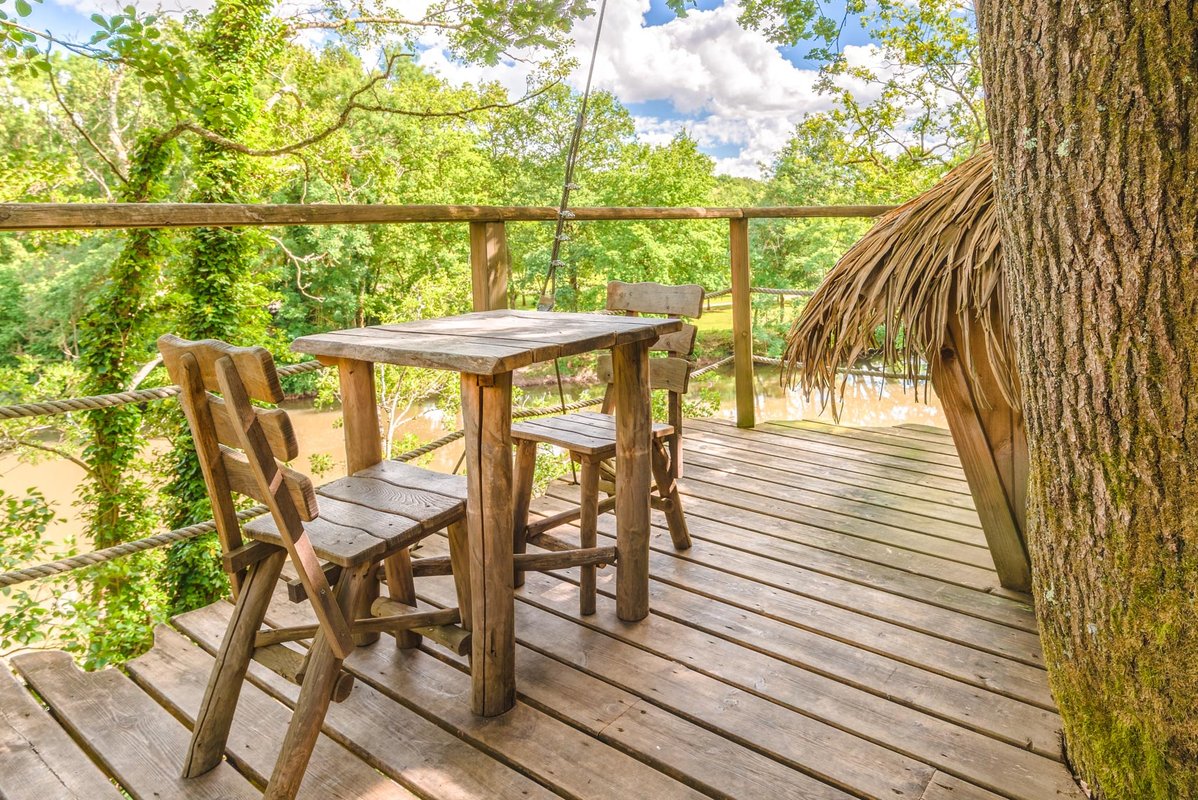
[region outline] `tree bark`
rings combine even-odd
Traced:
[[[1006,266],[1011,287],[1031,465],[1028,518],[1036,602],[1051,684],[1060,708],[1071,762],[1097,798],[1198,798],[1198,140],[1198,27],[1194,0],[1082,2],[1078,0],[978,0],[978,18]]]

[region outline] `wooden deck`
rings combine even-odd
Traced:
[[[652,617],[640,624],[621,623],[614,614],[613,569],[601,571],[598,614],[580,620],[574,574],[530,575],[517,601],[519,706],[498,720],[471,717],[465,663],[437,651],[397,651],[389,637],[349,658],[358,683],[349,699],[332,707],[300,795],[313,798],[661,798],[692,797],[951,800],[1083,798],[1061,761],[1058,718],[1048,691],[1033,614],[1024,598],[1001,591],[948,433],[920,426],[857,430],[807,422],[768,424],[745,432],[720,421],[688,422],[684,493],[694,548],[678,554],[656,513],[652,560]],[[110,778],[133,797],[235,798],[256,796],[273,763],[298,687],[256,662],[242,697],[224,765],[189,783],[177,778],[189,732],[230,607],[223,603],[185,615],[159,631],[155,648],[120,672],[82,673],[60,652],[31,653],[11,659],[20,677],[0,669],[0,798],[120,797]],[[454,603],[451,579],[427,578],[417,585],[431,605]],[[267,620],[276,626],[301,622],[308,607],[288,604],[281,590]],[[544,515],[563,508],[577,488],[557,483],[533,508]],[[601,518],[601,545],[611,543],[613,520]],[[420,555],[441,555],[446,545],[437,537]]]

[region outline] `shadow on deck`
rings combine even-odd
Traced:
[[[1049,694],[1034,618],[1025,598],[1001,591],[948,432],[920,426],[859,430],[806,422],[769,424],[747,432],[718,421],[688,422],[684,491],[694,548],[677,554],[659,515],[653,533],[651,618],[635,625],[615,619],[612,569],[601,570],[598,614],[579,619],[574,574],[532,575],[517,596],[519,706],[498,720],[472,718],[465,663],[439,651],[397,651],[389,637],[349,658],[357,683],[349,699],[331,708],[300,795],[315,798],[654,798],[695,797],[948,800],[1082,798],[1060,758],[1059,720]],[[155,648],[120,672],[80,673],[61,652],[16,656],[13,664],[51,713],[5,671],[0,672],[0,796],[14,798],[119,797],[109,778],[134,797],[229,798],[255,796],[272,768],[298,687],[255,662],[237,714],[225,764],[198,780],[178,780],[180,764],[230,606],[222,603],[183,616],[159,631]],[[454,604],[451,578],[427,578],[417,584],[430,604]],[[298,624],[308,608],[289,604],[281,590],[267,620],[276,625]],[[533,508],[543,514],[563,509],[577,488],[557,483]],[[602,544],[614,544],[609,514],[600,520]],[[420,555],[441,554],[445,542],[435,538]]]

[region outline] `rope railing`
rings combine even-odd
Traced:
[[[157,534],[88,553],[70,556],[54,561],[0,573],[0,589],[100,564],[193,538],[215,530],[214,520],[207,520],[186,527]],[[180,387],[173,385],[109,394],[0,406],[0,421],[36,416],[50,416],[168,399],[179,395]],[[455,430],[425,444],[395,456],[391,460],[405,462],[425,456],[463,438],[465,430]],[[513,419],[534,417],[577,410],[601,404],[600,397],[566,404],[513,410]],[[317,360],[279,366],[279,376],[290,376],[322,370],[326,367]],[[844,369],[848,374],[889,379],[908,380],[912,376],[876,370]],[[734,355],[729,355],[692,371],[691,378],[698,378],[734,361]],[[810,296],[812,291],[754,287],[751,291],[760,294],[791,296]],[[266,506],[257,505],[236,514],[241,522],[267,513]],[[753,354],[754,364],[782,365],[782,359]],[[706,294],[707,299],[731,294],[731,288]],[[918,375],[916,379],[926,379],[927,375]],[[597,313],[621,313],[601,311]]]
[[[124,392],[6,405],[0,405],[0,421],[39,416],[51,416],[168,399],[178,396],[180,390],[177,385],[133,390]],[[325,369],[325,365],[315,360],[280,366],[278,370],[280,376],[292,376]],[[809,290],[751,287],[751,293],[781,296],[811,296],[814,292]],[[705,294],[705,300],[729,295],[733,290],[726,288]],[[624,312],[601,309],[590,313],[605,314],[620,314]]]
[[[5,420],[37,416],[50,416],[167,399],[177,396],[181,389],[176,385],[167,386],[116,393],[0,406],[0,419]],[[321,370],[326,366],[315,360],[278,367],[279,376],[291,376]]]
[[[750,294],[760,294],[778,296],[790,296],[809,297],[814,294],[814,290],[798,289],[788,289],[764,287],[750,287]],[[706,292],[704,296],[704,300],[711,300],[730,295],[733,290],[729,287],[712,292]]]
[[[107,562],[116,559],[190,539],[215,530],[214,520],[207,520],[183,528],[165,532],[88,553],[68,557],[55,561],[0,573],[0,589]],[[575,401],[571,404],[518,409],[512,412],[512,418],[526,418],[576,410],[601,404],[602,398]],[[464,437],[464,430],[456,430],[422,446],[402,453],[390,460],[405,462],[421,457]],[[267,513],[267,506],[257,505],[236,514],[240,522]]]
[[[916,381],[927,380],[931,377],[923,373],[912,376],[902,373],[898,373],[881,370],[874,370],[850,368],[838,368],[836,372],[855,376],[881,378],[891,380],[910,381],[913,377]],[[783,359],[753,354],[753,363],[772,366],[782,366],[784,363]],[[731,359],[730,357],[710,366],[708,368],[719,365]],[[699,373],[695,372],[692,377]]]
[[[216,530],[214,521],[208,520],[193,525],[95,551],[68,557],[55,561],[11,571],[0,573],[0,588],[8,587],[99,564],[189,539]],[[267,512],[266,506],[258,505],[237,513],[238,520],[244,521]]]

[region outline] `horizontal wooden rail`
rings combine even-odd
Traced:
[[[445,205],[215,204],[165,203],[161,204],[77,203],[13,204],[0,204],[0,231],[62,230],[360,224],[482,222],[531,222],[556,220],[559,212],[553,207]],[[572,219],[583,221],[826,218],[850,217],[865,218],[877,216],[893,207],[880,205],[806,206],[746,208],[676,207],[592,207],[571,209]]]

